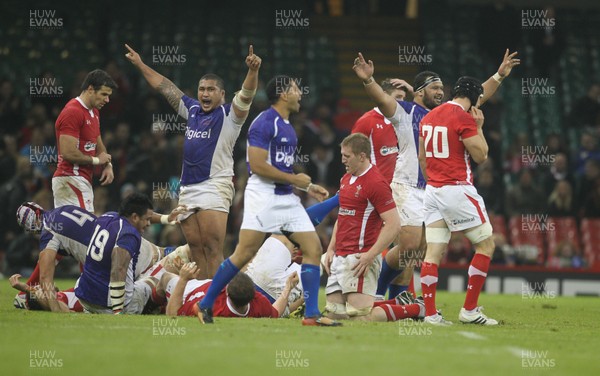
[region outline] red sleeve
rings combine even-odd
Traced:
[[[477,124],[473,118],[469,113],[460,110],[460,115],[458,116],[458,120],[459,124],[456,128],[459,135],[462,139],[466,139],[478,135]]]
[[[249,313],[248,317],[261,318],[279,318],[279,313],[272,305],[261,293],[255,292],[255,296],[251,303],[253,307],[252,312]]]
[[[81,117],[81,113],[73,109],[66,109],[59,117],[57,121],[56,127],[58,135],[67,135],[79,138],[80,134],[81,126],[83,124],[83,120]]]
[[[381,177],[374,178],[370,185],[370,189],[369,200],[373,205],[376,210],[379,214],[384,213],[397,207],[394,201],[390,185]]]

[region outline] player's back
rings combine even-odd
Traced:
[[[424,143],[428,184],[437,187],[445,185],[468,184],[472,185],[473,178],[470,163],[470,157],[463,143],[464,139],[477,135],[477,126],[473,118],[458,103],[450,101],[437,107],[422,119],[420,127]]]
[[[294,128],[288,120],[283,119],[279,113],[271,107],[258,115],[251,124],[248,133],[247,147],[251,146],[261,148],[267,151],[267,163],[281,171],[287,173],[293,173],[293,166],[295,161],[297,148],[297,137]],[[274,192],[276,194],[291,194],[294,188],[289,184],[276,183],[252,173],[247,155],[247,165],[250,176],[247,187],[264,191]]]
[[[124,218],[112,211],[97,218],[96,225],[88,247],[83,273],[78,281],[75,291],[78,298],[94,304],[110,307],[109,286],[112,262],[112,253],[116,246],[123,249],[130,253],[131,259],[128,266],[126,282],[126,297],[125,305],[127,305],[133,286],[133,276],[139,254],[141,239],[139,232]]]
[[[65,205],[49,211],[45,212],[43,218],[43,226],[40,239],[40,249],[44,249],[53,238],[60,242],[60,246],[58,251],[61,255],[65,253],[71,255],[81,262],[85,261],[87,247],[93,234],[97,218],[95,215],[80,207],[71,205]]]
[[[361,133],[368,137],[371,145],[371,153],[370,158],[372,164],[376,165],[384,177],[391,183],[394,173],[398,151],[398,142],[395,130],[391,122],[385,118],[378,108],[374,108],[361,116],[357,121],[352,129],[352,133]]]

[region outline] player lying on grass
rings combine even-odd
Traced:
[[[29,286],[39,284],[47,297],[52,311],[57,311],[58,307],[51,297],[54,290],[54,278],[55,266],[62,257],[70,256],[76,259],[81,265],[85,264],[87,249],[95,228],[97,217],[92,213],[77,206],[66,205],[46,212],[42,207],[33,202],[28,202],[21,205],[17,211],[17,221],[25,231],[36,234],[40,232],[39,260],[34,272],[27,282]],[[142,238],[139,258],[134,271],[134,279],[138,279],[144,271],[148,269],[163,257],[166,250]],[[151,222],[156,223],[173,223],[183,209],[177,208],[167,216],[153,213]],[[21,301],[23,294],[18,294],[14,301]],[[104,215],[110,215],[115,212],[109,212]]]
[[[12,287],[24,294],[25,308],[31,310],[38,310],[51,311],[51,302],[55,306],[54,311],[57,312],[83,312],[83,308],[75,295],[73,288],[62,291],[54,290],[50,296],[44,292],[39,285],[31,286],[19,281],[21,274],[14,274],[9,278],[9,282]]]
[[[267,298],[255,290],[253,281],[245,273],[240,273],[218,294],[214,307],[214,316],[223,317],[279,318],[284,313],[291,290],[298,284],[299,278],[295,272],[288,277],[286,284],[279,297],[272,305]],[[198,304],[204,298],[206,291],[211,284],[212,280],[196,280],[200,273],[195,263],[191,262],[183,265],[178,276],[172,273],[164,272],[156,289],[155,297],[166,299],[167,303],[166,314],[170,316],[197,316],[199,311]]]

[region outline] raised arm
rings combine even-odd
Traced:
[[[520,59],[515,58],[518,52],[509,53],[509,49],[506,49],[502,62],[499,67],[497,72],[482,84],[484,90],[483,97],[480,102],[480,106],[484,103],[496,92],[499,87],[501,83],[510,73],[513,67],[520,64]]]
[[[467,150],[474,161],[479,164],[483,162],[487,159],[488,151],[489,150],[488,145],[483,133],[482,128],[484,121],[484,117],[482,111],[478,109],[473,106],[469,111],[475,120],[477,124],[477,128],[478,134],[472,137],[467,138],[463,140],[464,145]]]
[[[361,52],[359,52],[357,57],[354,61],[353,69],[358,77],[362,80],[363,84],[368,95],[375,103],[384,116],[389,118],[393,116],[396,110],[397,103],[395,99],[385,92],[373,77],[374,69],[374,63],[370,60],[366,62]]]
[[[176,284],[169,298],[165,313],[169,316],[177,316],[178,311],[183,304],[183,296],[186,286],[189,281],[198,277],[201,270],[197,267],[195,262],[190,262],[183,265],[180,270],[179,275],[179,279]]]
[[[182,97],[183,93],[175,84],[165,77],[146,65],[142,60],[139,54],[128,45],[126,43],[125,46],[129,52],[124,55],[142,74],[150,86],[164,96],[172,108],[178,113],[179,108],[179,104]]]
[[[286,307],[287,307],[289,296],[293,288],[298,284],[299,280],[298,274],[295,272],[290,275],[286,281],[285,287],[276,301],[272,305],[278,312],[280,318],[284,312]]]
[[[253,53],[253,46],[250,44],[248,55],[245,61],[248,68],[248,72],[240,90],[233,99],[232,106],[236,116],[241,119],[245,119],[247,116],[258,85],[258,74],[261,64],[261,58]]]

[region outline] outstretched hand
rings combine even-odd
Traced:
[[[372,77],[374,72],[374,63],[370,60],[366,62],[362,54],[359,51],[357,59],[356,57],[352,68],[356,74],[361,80],[365,81]]]
[[[137,67],[141,64],[142,64],[142,60],[139,54],[127,44],[125,44],[126,49],[127,48],[129,52],[125,54],[125,56],[133,65]]]
[[[261,58],[257,55],[254,54],[253,49],[253,45],[250,45],[248,55],[245,60],[246,64],[250,70],[254,71],[258,71],[261,65]]]
[[[504,78],[508,76],[511,72],[512,68],[520,64],[520,59],[514,57],[519,53],[517,52],[509,53],[509,49],[506,49],[502,62],[498,69],[498,74]]]

